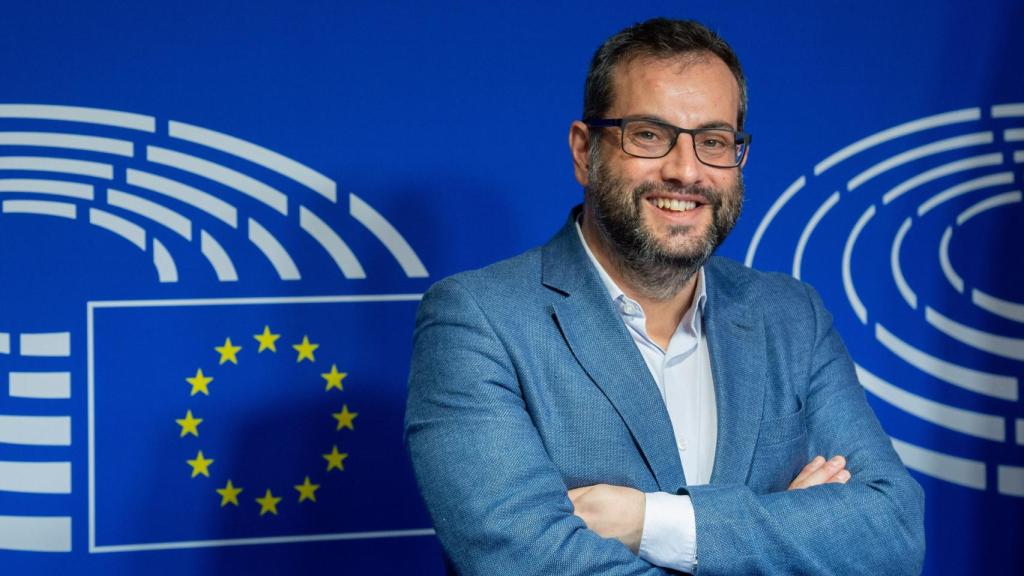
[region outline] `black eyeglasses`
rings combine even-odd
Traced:
[[[660,121],[648,119],[624,118],[620,119],[587,119],[583,122],[592,128],[619,127],[621,131],[621,148],[625,153],[635,157],[656,159],[666,156],[674,147],[681,132],[691,135],[695,154],[698,160],[706,165],[721,168],[731,168],[739,166],[743,161],[752,137],[749,133],[719,128],[708,128],[690,129],[682,128]]]

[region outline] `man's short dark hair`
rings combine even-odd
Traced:
[[[747,111],[747,95],[745,78],[738,58],[729,45],[716,33],[696,21],[655,18],[626,28],[605,41],[594,54],[585,84],[583,111],[583,119],[603,118],[613,99],[613,72],[617,65],[639,57],[648,57],[662,59],[710,54],[719,57],[732,72],[738,84],[740,99],[736,129],[742,129]]]

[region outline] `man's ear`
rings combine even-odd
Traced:
[[[570,127],[569,136],[569,144],[574,166],[574,172],[576,180],[584,187],[588,187],[588,180],[590,156],[590,136],[589,127],[581,121],[574,121]]]

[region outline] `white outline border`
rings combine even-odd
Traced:
[[[432,528],[366,532],[359,532],[213,540],[186,541],[129,545],[97,546],[95,540],[95,498],[94,365],[94,310],[104,308],[183,307],[204,306],[279,304],[308,304],[374,302],[408,302],[422,300],[422,294],[382,294],[378,295],[355,295],[284,297],[139,300],[87,301],[87,364],[88,474],[89,553],[109,553],[175,549],[200,548],[363,539],[428,536],[436,534]]]

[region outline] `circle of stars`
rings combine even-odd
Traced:
[[[210,384],[214,382],[214,377],[205,374],[200,366],[194,374],[184,379],[190,386],[189,398],[200,395],[210,397]],[[232,478],[228,478],[225,485],[214,490],[220,496],[220,508],[229,506],[240,507],[243,501],[238,498],[246,489],[235,485]],[[228,336],[221,345],[212,347],[218,356],[217,367],[228,363],[238,366],[238,356],[243,350],[243,346],[234,344]],[[180,429],[179,438],[193,437],[200,438],[200,426],[205,420],[194,415],[190,407],[184,417],[174,420]],[[303,335],[302,340],[290,347],[296,351],[296,363],[316,363],[316,352],[321,345],[310,341],[308,335]],[[191,470],[191,478],[203,477],[211,478],[210,469],[216,459],[205,457],[203,450],[197,450],[195,458],[185,460]],[[277,343],[282,334],[273,333],[269,326],[264,326],[263,331],[252,336],[258,344],[257,354],[278,352]],[[259,506],[259,516],[278,515],[278,506],[284,498],[274,494],[271,488],[266,488],[262,497],[253,498]],[[297,503],[317,502],[317,492],[322,486],[313,482],[310,476],[306,475],[301,484],[292,485],[297,494]],[[345,461],[349,455],[339,451],[338,445],[334,444],[329,452],[322,455],[326,463],[325,475],[335,470],[341,472],[345,470]],[[343,391],[343,381],[349,374],[339,371],[336,364],[331,364],[330,371],[319,374],[325,383],[325,393],[334,390]],[[342,404],[341,411],[330,414],[336,423],[336,432],[346,429],[354,431],[357,412],[351,411],[347,404]]]

